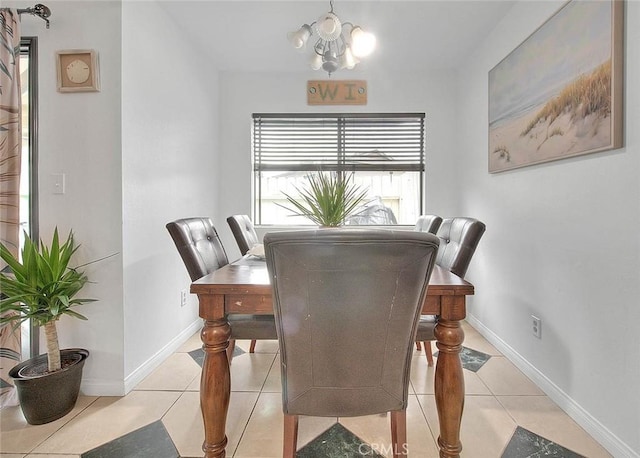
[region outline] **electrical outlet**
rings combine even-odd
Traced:
[[[535,337],[539,338],[540,340],[541,336],[541,319],[533,315],[531,315],[532,325],[532,331]]]
[[[180,301],[181,307],[184,307],[187,303],[187,291],[186,289],[182,289],[181,292]]]

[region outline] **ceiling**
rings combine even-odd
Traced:
[[[348,1],[334,0],[334,11],[343,22],[349,21],[377,35],[377,48],[373,54],[355,68],[364,70],[382,67],[412,72],[456,68],[493,29],[517,0],[484,1],[480,0]],[[305,72],[309,70],[307,57],[293,48],[287,40],[287,32],[296,30],[304,23],[310,23],[330,9],[329,1],[304,0],[288,1],[200,0],[192,1],[164,0],[159,3],[175,22],[177,27],[193,41],[194,46],[214,59],[217,69],[229,71],[288,72]]]

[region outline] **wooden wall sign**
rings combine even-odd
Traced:
[[[367,82],[364,80],[338,80],[334,81],[324,80],[311,80],[307,82],[307,97],[308,105],[367,105]]]

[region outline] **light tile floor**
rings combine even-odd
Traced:
[[[18,407],[1,410],[0,458],[37,457],[76,458],[103,457],[126,458],[200,457],[204,434],[199,408],[199,366],[189,353],[200,348],[199,333],[195,335],[125,397],[80,397],[75,409],[62,419],[45,425],[27,425]],[[469,325],[465,323],[465,346],[492,356],[477,372],[464,370],[466,389],[465,407],[461,430],[462,458],[518,458],[533,455],[515,441],[514,437],[534,433],[536,443],[543,442],[536,434],[565,450],[552,456],[601,458],[611,456],[522,373]],[[281,456],[283,415],[281,409],[279,360],[276,341],[259,341],[254,354],[248,354],[248,341],[238,341],[238,346],[246,352],[234,358],[232,366],[232,390],[227,425],[227,456],[238,458],[275,458]],[[436,440],[439,430],[433,392],[434,368],[428,368],[423,352],[416,351],[412,363],[410,398],[407,414],[409,452],[412,457],[438,457]],[[357,418],[301,418],[298,447],[309,449],[317,445],[313,440],[338,422],[365,443],[383,456],[389,456],[390,431],[388,416],[377,415]],[[164,455],[157,450],[146,452],[144,443],[134,452],[113,446],[126,434],[147,426],[147,434],[158,429],[168,434],[169,451]],[[128,435],[129,440],[135,441],[135,435]]]

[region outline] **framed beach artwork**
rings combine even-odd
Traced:
[[[622,104],[623,60],[623,19],[624,5],[622,0],[594,1],[572,0],[567,3],[489,72],[489,172],[493,173],[584,154],[598,152],[622,147],[623,108]]]

